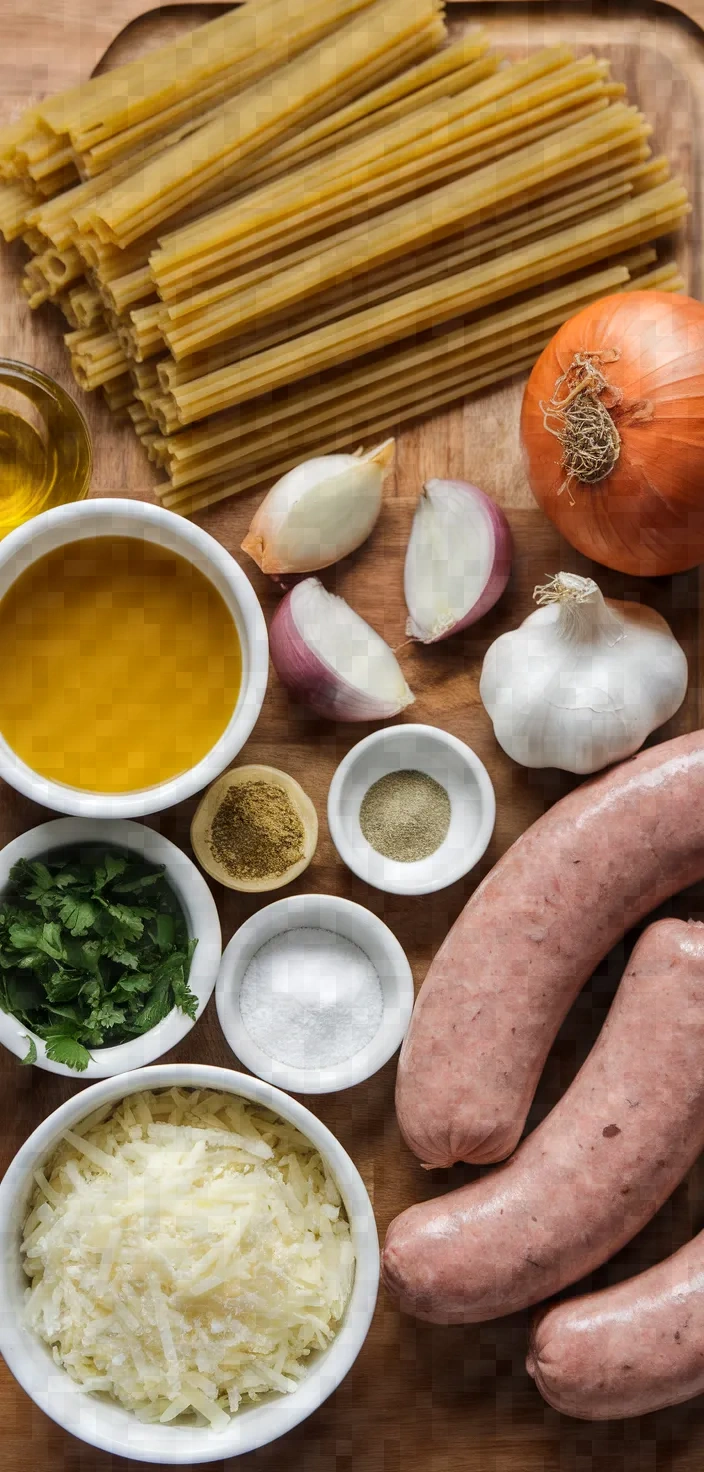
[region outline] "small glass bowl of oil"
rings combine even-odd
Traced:
[[[0,538],[41,512],[68,502],[84,499],[89,491],[92,469],[92,449],[89,429],[80,410],[64,389],[44,373],[30,366],[0,358]]]

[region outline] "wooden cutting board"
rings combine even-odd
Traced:
[[[417,982],[477,881],[523,829],[571,785],[561,774],[523,772],[498,751],[477,693],[480,666],[487,644],[530,612],[532,587],[557,570],[593,571],[557,535],[532,503],[521,462],[517,431],[521,381],[406,430],[400,435],[396,471],[381,520],[369,544],[327,579],[397,647],[403,645],[402,562],[413,507],[423,481],[431,475],[466,477],[488,490],[506,508],[515,535],[516,557],[510,585],[499,606],[476,628],[432,651],[406,645],[399,654],[417,701],[403,717],[443,726],[476,748],[497,788],[497,826],[485,861],[473,875],[436,896],[411,901],[371,891],[343,868],[330,842],[325,819],[326,793],[338,760],[369,728],[320,724],[294,709],[273,675],[262,716],[240,759],[276,763],[301,781],[318,807],[322,835],[315,862],[293,889],[341,893],[381,914],[408,951]],[[319,1412],[287,1438],[238,1462],[239,1472],[569,1472],[699,1472],[704,1451],[701,1401],[631,1423],[592,1426],[561,1417],[545,1407],[524,1370],[526,1314],[483,1326],[444,1329],[401,1318],[382,1293],[370,1337],[347,1381]],[[690,189],[695,211],[676,249],[693,295],[701,296],[701,110],[704,93],[704,0],[687,0],[688,17],[664,5],[593,8],[579,4],[449,5],[453,31],[480,17],[509,56],[560,40],[605,54],[655,126],[655,146],[668,154]],[[10,118],[33,97],[70,85],[99,64],[117,64],[199,18],[194,5],[140,16],[149,0],[1,0],[0,92],[2,113]],[[393,1112],[394,1061],[371,1081],[341,1095],[305,1100],[339,1137],[359,1166],[374,1202],[380,1234],[399,1209],[472,1178],[470,1167],[426,1174],[402,1144]],[[0,1364],[0,1466],[11,1472],[118,1472],[129,1465],[73,1440],[42,1415]],[[597,571],[605,594],[645,599],[668,617],[690,660],[690,689],[685,705],[662,737],[702,726],[702,574],[644,583]],[[35,363],[72,388],[61,344],[59,320],[48,307],[31,316],[18,292],[18,253],[0,251],[0,354]],[[597,1033],[623,966],[624,946],[608,959],[574,1009],[550,1058],[532,1120],[536,1121],[564,1090]],[[80,1086],[19,1065],[0,1049],[1,1169],[40,1120]],[[630,1274],[672,1251],[704,1224],[704,1176],[698,1166],[649,1228],[592,1281],[598,1286]],[[128,428],[114,423],[101,402],[78,395],[91,424],[96,452],[95,494],[153,498],[153,474]],[[238,551],[254,507],[246,496],[201,515],[201,523],[243,562],[269,616],[276,602],[266,582]],[[238,1067],[220,1034],[213,1004],[171,1059]],[[0,784],[0,845],[47,815]],[[215,887],[226,941],[258,903]],[[187,849],[192,801],[150,822]],[[704,919],[704,887],[673,901],[670,912]]]

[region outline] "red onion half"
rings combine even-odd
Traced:
[[[474,623],[492,608],[505,589],[511,569],[512,543],[509,525],[502,509],[478,488],[466,482],[434,479],[425,485],[416,509],[406,555],[404,574],[404,595],[409,614],[405,632],[423,643],[437,642]]]
[[[272,661],[282,683],[318,715],[342,721],[367,721],[393,717],[414,699],[393,652],[381,637],[341,598],[327,592],[319,580],[311,577],[299,583],[287,593],[275,613],[270,630],[270,649]]]

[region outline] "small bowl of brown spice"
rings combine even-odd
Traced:
[[[318,836],[318,820],[314,805],[299,783],[285,772],[266,765],[252,764],[229,770],[213,783],[202,799],[191,824],[191,843],[198,861],[208,874],[229,888],[244,892],[260,893],[280,888],[296,879],[309,865],[316,849]]]

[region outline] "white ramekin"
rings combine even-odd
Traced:
[[[215,986],[222,949],[221,931],[216,904],[205,880],[189,857],[167,838],[138,822],[61,818],[37,826],[0,849],[0,899],[6,887],[12,867],[21,859],[40,859],[52,851],[76,844],[97,844],[131,852],[150,863],[164,867],[167,879],[183,910],[190,937],[197,937],[188,983],[198,999],[197,1018],[203,1013]],[[153,1062],[179,1043],[193,1027],[195,1021],[175,1007],[164,1020],[140,1037],[116,1046],[92,1049],[92,1060],[82,1073],[47,1058],[44,1042],[26,1029],[16,1018],[0,1010],[0,1043],[22,1059],[28,1052],[28,1036],[33,1038],[37,1051],[36,1066],[79,1082],[89,1079],[103,1079],[137,1069]]]
[[[328,824],[333,842],[341,858],[355,874],[369,884],[388,893],[419,896],[437,892],[466,875],[484,855],[493,834],[496,811],[495,793],[489,774],[477,754],[463,742],[439,727],[410,723],[379,729],[361,740],[341,761],[330,785],[327,808]],[[426,858],[412,862],[400,862],[383,856],[370,845],[360,826],[360,807],[369,788],[383,776],[403,770],[419,770],[437,780],[446,790],[451,802],[450,826],[442,844]]]
[[[235,560],[213,537],[188,520],[158,506],[136,500],[100,498],[60,506],[41,514],[0,541],[0,600],[27,567],[58,547],[79,540],[101,536],[132,537],[149,541],[183,556],[201,571],[217,589],[233,616],[242,648],[242,684],[235,709],[226,730],[208,754],[191,769],[161,784],[130,793],[110,794],[88,792],[42,777],[20,759],[0,735],[0,776],[29,798],[54,810],[76,816],[115,819],[141,816],[168,808],[205,787],[229,765],[248,738],[258,718],[266,690],[268,674],[268,638],[263,614],[250,582]]]
[[[274,1085],[297,1094],[322,1094],[350,1088],[370,1077],[386,1064],[402,1043],[410,1021],[415,996],[411,967],[398,939],[381,919],[359,904],[334,895],[304,894],[281,899],[256,912],[238,929],[223,954],[216,989],[216,1005],[223,1034],[236,1057],[255,1074]],[[244,1026],[240,1008],[241,985],[251,960],[266,942],[275,936],[301,927],[327,930],[356,944],[370,958],[379,978],[384,1003],[380,1027],[370,1042],[346,1061],[319,1068],[294,1066],[273,1058],[259,1047]]]
[[[301,1104],[260,1080],[217,1067],[186,1065],[159,1065],[97,1084],[64,1103],[37,1128],[16,1155],[0,1187],[0,1350],[10,1371],[35,1403],[58,1424],[90,1445],[118,1456],[161,1465],[192,1465],[234,1457],[268,1444],[303,1421],[337,1388],[354,1363],[366,1339],[378,1292],[379,1250],[374,1214],[364,1183],[350,1157],[329,1130]],[[133,1414],[102,1397],[79,1390],[68,1374],[54,1363],[50,1350],[23,1322],[23,1305],[27,1282],[20,1261],[21,1232],[33,1186],[33,1172],[47,1162],[66,1128],[73,1128],[97,1108],[140,1090],[176,1086],[228,1091],[267,1107],[298,1128],[321,1153],[338,1185],[350,1222],[357,1267],[352,1294],[339,1331],[329,1347],[312,1361],[309,1372],[294,1393],[278,1395],[238,1413],[224,1430],[142,1424]]]

